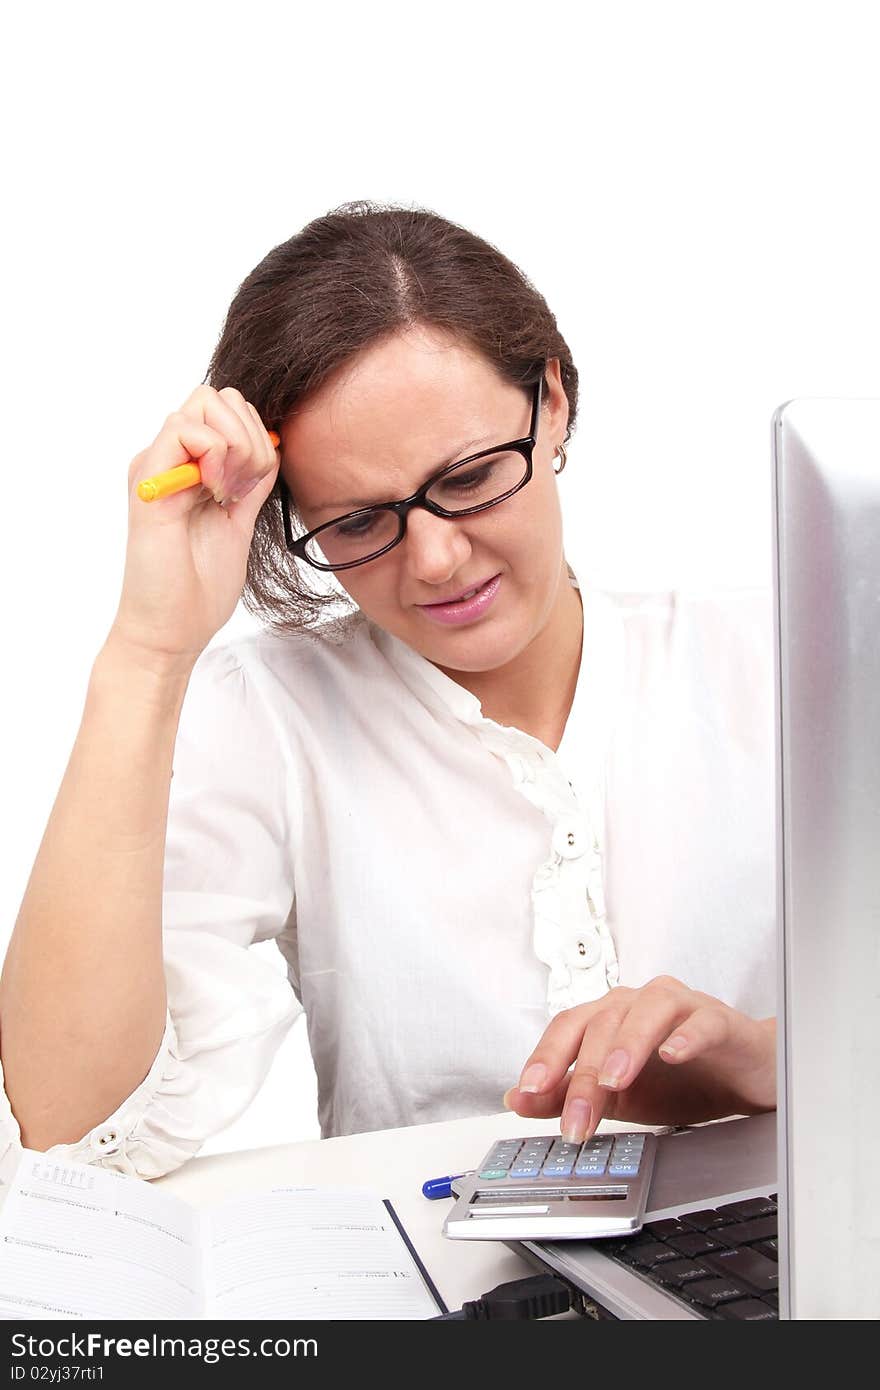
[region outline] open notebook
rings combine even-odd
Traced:
[[[430,1319],[446,1309],[388,1201],[362,1189],[277,1187],[199,1209],[140,1180],[84,1165],[52,1161],[41,1153],[25,1150],[0,1214],[0,1318],[233,1319]]]

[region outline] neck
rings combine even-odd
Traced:
[[[499,668],[483,672],[462,672],[440,666],[445,674],[480,699],[484,716],[504,725],[515,727],[539,739],[555,751],[559,746],[573,701],[580,667],[583,630],[583,612],[579,592],[572,585],[564,561],[551,617],[539,634],[513,660]]]

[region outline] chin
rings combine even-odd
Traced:
[[[489,633],[482,624],[448,631],[412,633],[402,639],[433,664],[459,671],[477,673],[500,669],[516,658],[530,642],[533,633]]]

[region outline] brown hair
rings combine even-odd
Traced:
[[[480,352],[504,378],[529,390],[552,358],[559,358],[561,378],[569,403],[568,439],[577,418],[578,373],[547,303],[519,269],[491,244],[429,210],[359,201],[337,207],[270,251],[237,288],[204,380],[217,390],[233,385],[255,406],[266,428],[278,431],[291,411],[341,365],[379,339],[417,323],[447,330]],[[287,631],[313,627],[339,598],[319,588],[320,575],[295,561],[285,543],[277,484],[257,516],[242,599],[245,608],[275,630]]]

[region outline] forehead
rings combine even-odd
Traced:
[[[474,439],[492,440],[518,426],[524,393],[504,379],[481,354],[447,335],[421,327],[374,345],[335,374],[286,421],[281,431],[284,475],[300,505],[316,505],[376,489],[392,492],[409,486],[416,474],[424,475]]]

